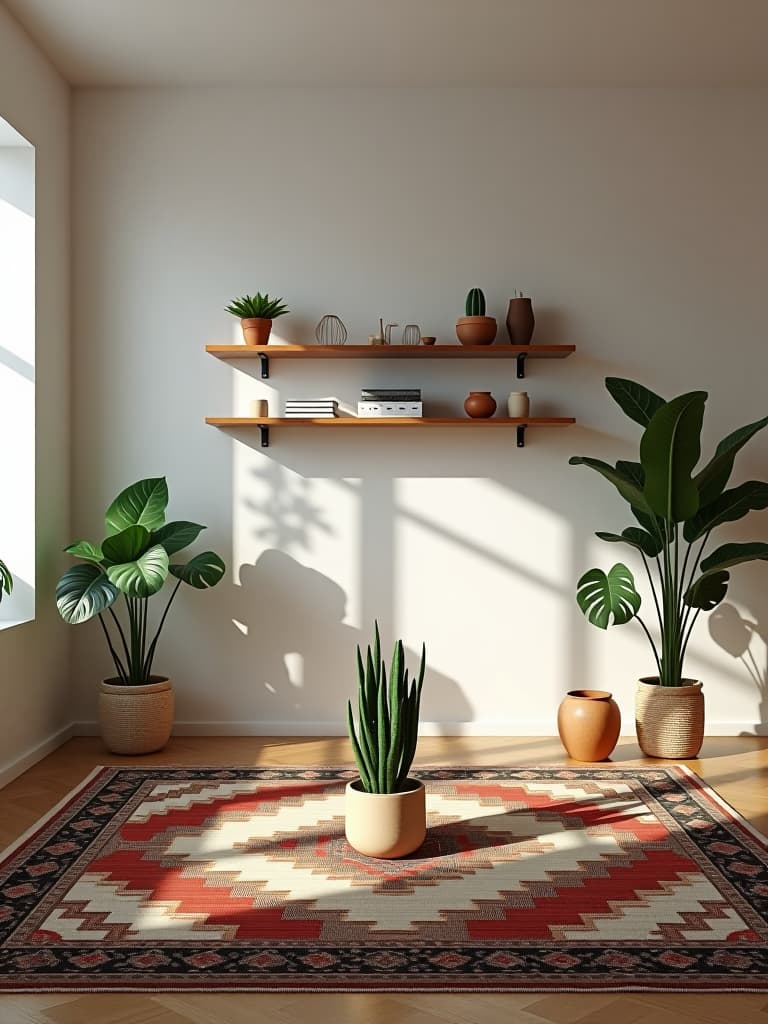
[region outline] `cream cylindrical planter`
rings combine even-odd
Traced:
[[[697,757],[703,742],[705,715],[704,698],[701,682],[683,678],[681,686],[660,686],[658,677],[642,677],[638,683],[635,706],[637,739],[642,751],[648,756],[669,759],[687,759]]]
[[[365,791],[360,780],[356,779],[346,785],[346,804],[345,831],[347,840],[352,847],[363,855],[376,858],[391,859],[405,856],[417,850],[423,843],[426,836],[426,813],[425,790],[423,782],[408,778],[409,789],[402,792],[387,794],[373,794]]]
[[[528,418],[530,411],[530,400],[527,392],[510,392],[507,401],[508,417],[515,419],[523,419]]]
[[[153,675],[151,683],[143,685],[121,685],[117,679],[109,679],[102,682],[98,702],[98,714],[102,737],[108,749],[115,754],[145,754],[155,752],[163,748],[169,740],[174,720],[174,695],[171,682],[168,678]]]

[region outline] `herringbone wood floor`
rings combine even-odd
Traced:
[[[329,1021],[335,1024],[538,1024],[734,1024],[768,1024],[768,997],[761,995],[610,994],[602,995],[522,995],[388,994],[384,995],[204,994],[152,996],[99,994],[93,995],[0,996],[0,1024],[264,1024],[303,1024]],[[12,841],[60,799],[96,765],[144,762],[156,764],[340,765],[350,763],[346,739],[176,737],[164,752],[135,760],[109,756],[98,739],[75,738],[0,792],[0,847]],[[708,739],[699,759],[687,763],[759,829],[768,834],[768,739],[764,738]],[[419,752],[421,764],[507,765],[569,763],[556,739],[452,738],[421,738]],[[612,760],[623,764],[642,763],[634,740],[622,740]]]

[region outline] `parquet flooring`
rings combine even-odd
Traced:
[[[170,994],[157,996],[125,994],[0,996],[0,1024],[326,1024],[611,1024],[768,1024],[768,995],[605,994],[527,994],[523,995],[389,994],[308,995],[288,994]],[[345,738],[178,737],[162,753],[132,760],[108,755],[97,738],[75,738],[0,791],[0,848],[19,836],[98,764],[148,763],[153,764],[341,765],[351,763],[348,744]],[[700,758],[687,763],[761,831],[768,834],[768,738],[707,738]],[[558,741],[550,738],[423,737],[419,745],[419,759],[422,764],[477,765],[568,764]],[[632,739],[622,739],[612,759],[619,764],[648,764]]]

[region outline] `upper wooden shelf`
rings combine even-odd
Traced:
[[[488,359],[511,358],[517,360],[517,378],[525,378],[525,362],[532,358],[563,359],[575,352],[575,345],[543,345],[513,346],[509,344],[500,343],[486,346],[464,346],[459,344],[419,345],[391,345],[387,346],[355,345],[324,346],[318,345],[287,345],[277,344],[264,346],[234,345],[207,345],[206,351],[218,358],[226,360],[257,358],[261,360],[261,377],[266,380],[269,376],[269,360],[276,359],[461,359],[477,358]]]

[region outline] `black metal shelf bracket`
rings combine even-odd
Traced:
[[[259,353],[259,357],[261,366],[261,379],[269,379],[269,361],[268,357],[266,353]]]
[[[525,437],[526,425],[522,424],[517,426],[517,448],[525,448]]]
[[[264,424],[260,424],[259,427],[260,431],[261,445],[262,448],[269,448],[269,427]]]
[[[518,353],[516,361],[517,365],[517,379],[525,379],[525,364],[527,355],[522,353]]]

